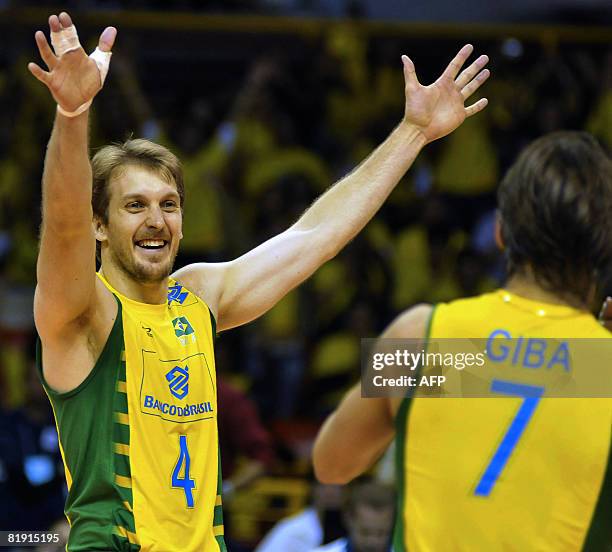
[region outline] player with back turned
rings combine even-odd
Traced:
[[[527,383],[535,372],[523,355],[516,355],[517,370],[522,370],[523,381],[510,381],[500,368],[486,384],[495,398],[425,398],[417,392],[404,398],[361,398],[359,387],[352,389],[322,428],[314,448],[314,469],[322,482],[345,483],[370,467],[395,436],[399,501],[393,541],[394,551],[573,551],[582,550],[608,552],[612,549],[612,472],[610,465],[612,398],[541,398],[546,389]],[[514,347],[533,338],[543,343],[548,337],[557,342],[572,338],[612,338],[611,333],[589,312],[598,283],[612,259],[612,162],[592,136],[581,132],[557,132],[538,139],[525,149],[502,181],[498,193],[497,239],[506,256],[509,278],[504,288],[490,293],[435,306],[417,305],[395,319],[381,337],[425,342],[442,338],[485,339],[497,334],[517,338]],[[612,375],[610,362],[600,358],[596,367],[600,384],[609,385]],[[575,374],[585,373],[590,359],[575,353],[572,368]]]
[[[224,550],[217,423],[218,409],[232,406],[217,403],[213,340],[215,329],[224,330],[244,324],[262,315],[350,241],[378,210],[425,144],[447,134],[487,105],[484,99],[466,108],[463,103],[489,76],[484,55],[461,72],[472,46],[464,46],[435,84],[425,87],[418,82],[412,62],[403,56],[406,91],[405,116],[395,130],[360,166],[325,192],[289,229],[231,262],[191,264],[171,273],[182,234],[183,179],[178,159],[164,147],[140,139],[102,148],[90,162],[88,151],[88,110],[106,75],[117,30],[109,26],[101,35],[97,49],[89,58],[81,47],[69,14],[49,17],[54,52],[41,31],[36,33],[37,45],[48,71],[31,62],[28,69],[48,88],[59,107],[46,155],[42,191],[42,225],[35,300],[35,319],[40,338],[38,365],[56,417],[69,490],[65,511],[71,526],[68,551],[148,550],[187,552]],[[100,273],[96,273],[96,242],[101,260]]]

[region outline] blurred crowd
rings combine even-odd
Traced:
[[[452,135],[427,147],[376,217],[344,251],[255,323],[220,335],[216,342],[217,368],[233,405],[243,401],[242,419],[220,420],[224,469],[228,540],[248,551],[278,519],[300,509],[317,496],[309,482],[309,448],[321,421],[360,374],[360,338],[376,336],[396,313],[418,302],[438,302],[491,290],[503,282],[504,267],[493,238],[496,184],[522,147],[532,139],[555,129],[587,129],[612,149],[612,53],[603,44],[523,41],[510,37],[493,37],[477,41],[477,50],[490,54],[493,77],[481,90],[491,103],[484,113],[470,119]],[[183,162],[186,186],[183,241],[177,264],[232,259],[288,227],[325,188],[348,172],[382,140],[402,118],[404,98],[400,54],[411,55],[422,83],[435,80],[461,43],[450,38],[373,38],[347,20],[314,37],[259,36],[255,47],[250,36],[229,39],[221,33],[201,39],[179,31],[165,35],[165,49],[148,43],[152,31],[120,32],[108,79],[92,111],[91,144],[93,149],[133,134],[167,145]],[[42,163],[55,109],[42,85],[27,73],[25,62],[36,59],[32,35],[24,35],[0,56],[0,106],[6,123],[0,126],[0,497],[0,529],[45,529],[62,517],[64,478],[52,413],[34,371],[35,340],[32,316]],[[325,542],[341,536],[327,517]],[[241,420],[252,420],[252,428],[241,427]]]
[[[182,12],[208,12],[266,14],[315,14],[320,16],[329,15],[339,16],[346,15],[361,15],[367,13],[367,6],[365,0],[174,0],[170,2],[162,0],[65,0],[62,4],[62,9],[99,10],[135,10],[139,9]],[[24,7],[22,6],[56,8],[58,4],[55,0],[0,0],[0,7]]]

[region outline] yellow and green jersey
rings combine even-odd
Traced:
[[[221,499],[221,480],[217,426],[218,413],[214,353],[215,321],[206,304],[178,283],[170,279],[167,302],[163,304],[146,304],[134,301],[120,294],[98,275],[118,301],[117,317],[104,348],[91,373],[75,390],[60,394],[45,386],[55,414],[68,486],[68,494],[65,511],[71,527],[68,551],[111,550],[115,551],[206,552],[225,552]],[[42,377],[40,344],[37,363]]]
[[[506,381],[502,371],[492,379],[490,389],[495,398],[428,398],[416,396],[402,400],[396,419],[399,496],[398,513],[393,542],[395,552],[483,551],[545,551],[610,550],[612,539],[612,475],[610,467],[610,450],[612,419],[612,400],[607,398],[541,398],[544,391],[520,381]],[[476,297],[439,305],[433,310],[427,339],[452,338],[484,339],[497,334],[524,344],[529,338],[555,338],[556,342],[571,338],[611,338],[610,334],[589,313],[564,306],[535,302],[501,290]],[[612,367],[601,365],[601,378],[610,378]],[[573,370],[580,370],[581,358],[577,358]]]

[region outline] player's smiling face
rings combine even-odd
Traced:
[[[129,165],[111,177],[109,184],[110,197],[108,211],[108,223],[101,230],[105,239],[109,260],[134,280],[145,283],[160,282],[170,274],[182,235],[182,215],[179,195],[175,185],[166,181],[159,175],[147,168],[135,165]]]

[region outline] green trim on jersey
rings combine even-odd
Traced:
[[[218,471],[217,494],[217,504],[214,509],[213,520],[213,530],[219,530],[220,527],[223,532],[222,534],[215,534],[215,539],[219,547],[220,552],[227,552],[227,548],[225,543],[224,536],[223,508],[222,503],[222,490],[223,486],[221,464],[220,448],[219,446],[218,459]],[[212,330],[213,343],[217,338],[217,329],[216,320],[211,309],[207,305],[209,312]]]
[[[411,402],[411,398],[404,398],[401,403],[395,420],[396,430],[395,454],[396,474],[396,484],[398,489],[396,519],[393,534],[393,548],[394,552],[404,552],[404,527],[403,518],[405,491],[405,475],[404,471],[401,467],[404,465],[405,425],[409,409]]]
[[[403,517],[405,505],[406,488],[405,473],[405,447],[407,424],[413,397],[414,396],[410,395],[403,398],[395,418],[396,438],[395,447],[395,461],[396,483],[398,491],[396,517],[392,543],[394,552],[407,552],[404,543],[405,531]],[[427,352],[427,341],[429,340],[436,306],[434,305],[430,314],[425,334],[424,352]],[[415,374],[418,379],[421,369],[420,362]]]
[[[219,446],[218,459],[218,471],[217,494],[217,504],[214,509],[213,530],[217,529],[219,526],[224,531],[224,529],[222,499],[222,491],[223,487],[221,467],[220,447]],[[223,533],[215,536],[220,552],[227,552],[227,550],[224,538],[224,532]],[[211,321],[215,320],[211,312]],[[213,324],[213,330],[215,327]],[[215,334],[213,331],[213,337]]]
[[[217,326],[215,317],[212,312],[212,311],[208,305],[206,305],[208,309],[209,312],[212,329],[213,342],[217,337]]]
[[[71,526],[67,549],[71,552],[106,550],[133,552],[140,550],[140,546],[134,543],[135,526],[134,522],[129,457],[130,438],[125,390],[125,358],[121,303],[117,300],[118,307],[117,316],[102,352],[92,371],[82,383],[73,390],[65,393],[59,393],[50,388],[44,378],[42,367],[42,344],[37,340],[36,364],[40,377],[53,409],[69,484],[69,491],[65,506],[65,513]],[[71,474],[78,474],[78,478],[73,480]]]
[[[584,544],[583,552],[610,552],[612,549],[612,528],[611,524],[612,520],[612,450],[609,449],[608,456],[607,467],[599,496]]]

